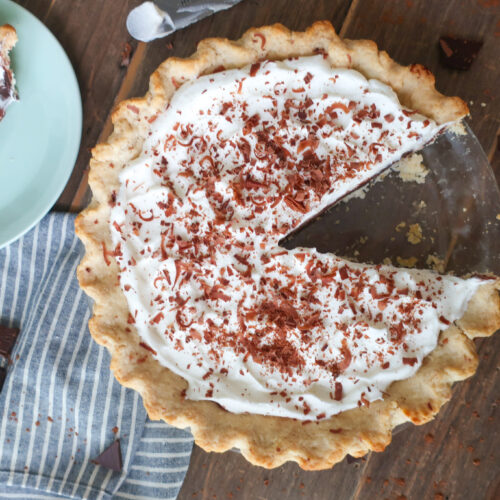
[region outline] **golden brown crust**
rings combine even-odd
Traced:
[[[271,468],[291,460],[305,469],[315,470],[331,467],[346,455],[361,456],[371,450],[381,451],[390,443],[392,428],[408,420],[421,424],[431,419],[449,398],[452,383],[472,375],[476,369],[477,357],[472,342],[459,328],[452,326],[441,334],[438,347],[424,360],[424,364],[413,378],[391,384],[386,398],[367,407],[350,410],[323,421],[306,423],[292,419],[227,412],[214,402],[187,400],[182,396],[188,382],[157,363],[150,353],[139,345],[140,339],[132,325],[127,324],[128,310],[126,300],[118,284],[118,266],[107,249],[112,248],[108,224],[113,192],[119,189],[118,174],[127,162],[139,154],[148,128],[148,121],[164,107],[178,84],[197,75],[210,73],[219,67],[239,67],[264,58],[277,59],[326,51],[333,65],[353,67],[368,77],[375,77],[393,87],[404,104],[443,123],[459,119],[467,113],[467,107],[460,99],[445,97],[434,90],[434,77],[420,66],[402,67],[393,61],[372,42],[340,40],[328,22],[318,22],[302,33],[292,32],[280,25],[251,29],[239,40],[209,39],[200,42],[197,52],[188,59],[169,58],[152,74],[149,91],[143,99],[131,99],[120,104],[112,115],[114,130],[108,141],[94,148],[89,180],[94,196],[90,206],[77,218],[76,229],[87,250],[78,270],[78,279],[83,289],[95,300],[94,315],[89,324],[94,340],[108,348],[112,355],[111,369],[122,384],[141,393],[150,418],[164,420],[178,427],[190,427],[198,445],[208,451],[223,451],[236,447],[251,463]],[[492,281],[480,298],[472,300],[461,326],[470,337],[490,334],[500,326],[499,281]],[[494,312],[491,320],[482,315],[484,301]]]
[[[0,56],[8,61],[8,54],[10,50],[14,47],[18,40],[16,31],[11,25],[5,24],[7,25],[0,26]]]

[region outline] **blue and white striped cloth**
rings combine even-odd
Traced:
[[[86,325],[91,314],[89,301],[80,288],[76,279],[76,268],[84,251],[74,232],[74,215],[54,213],[47,216],[33,229],[18,241],[0,251],[0,323],[22,329],[11,356],[12,363],[2,363],[7,370],[7,377],[0,393],[0,499],[52,499],[64,497],[87,499],[176,499],[189,463],[193,437],[187,432],[173,428],[164,423],[149,421],[138,394],[118,384],[109,369],[110,358],[105,348],[98,346],[91,338]],[[114,472],[90,462],[118,438],[120,442],[123,460],[123,472]]]

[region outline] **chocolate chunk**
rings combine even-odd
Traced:
[[[5,357],[9,356],[19,333],[19,329],[15,328],[9,328],[0,324],[0,355]]]
[[[99,465],[117,472],[120,472],[122,469],[122,459],[120,446],[120,442],[121,441],[117,440],[113,443],[96,458],[92,460],[92,463]]]
[[[447,66],[454,69],[468,70],[476,57],[483,44],[483,41],[476,41],[448,36],[444,36],[439,39],[439,43],[441,50],[442,61]]]
[[[7,373],[5,369],[6,368],[0,367],[0,391],[1,391],[6,377]]]

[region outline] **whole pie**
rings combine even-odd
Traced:
[[[202,41],[190,59],[169,58],[153,73],[146,97],[123,101],[113,113],[114,132],[107,142],[94,147],[89,179],[95,198],[77,220],[77,231],[87,250],[77,273],[81,286],[96,301],[89,329],[96,340],[110,349],[114,374],[122,384],[140,391],[150,417],[191,429],[197,443],[209,452],[238,448],[251,463],[273,468],[291,459],[307,470],[331,467],[348,453],[358,458],[370,450],[382,451],[390,441],[393,427],[408,420],[420,424],[430,420],[450,397],[452,383],[474,374],[478,360],[471,338],[492,334],[500,325],[499,279],[489,276],[473,276],[463,279],[427,271],[356,263],[309,248],[283,249],[282,239],[409,153],[420,149],[469,112],[460,98],[444,96],[435,89],[433,76],[422,66],[401,67],[369,41],[340,40],[328,22],[317,22],[305,32],[292,32],[280,25],[248,30],[240,40],[210,39]]]
[[[17,93],[15,89],[15,79],[10,64],[9,52],[13,48],[17,41],[17,36],[16,31],[11,25],[0,26],[0,122],[5,115],[7,107],[14,101],[17,100]]]

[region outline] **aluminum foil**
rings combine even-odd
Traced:
[[[147,1],[132,10],[128,15],[126,24],[129,32],[132,36],[138,40],[146,42],[169,35],[175,31],[194,23],[218,11],[230,8],[242,0],[221,0],[217,1],[197,0],[158,0],[155,2]]]

